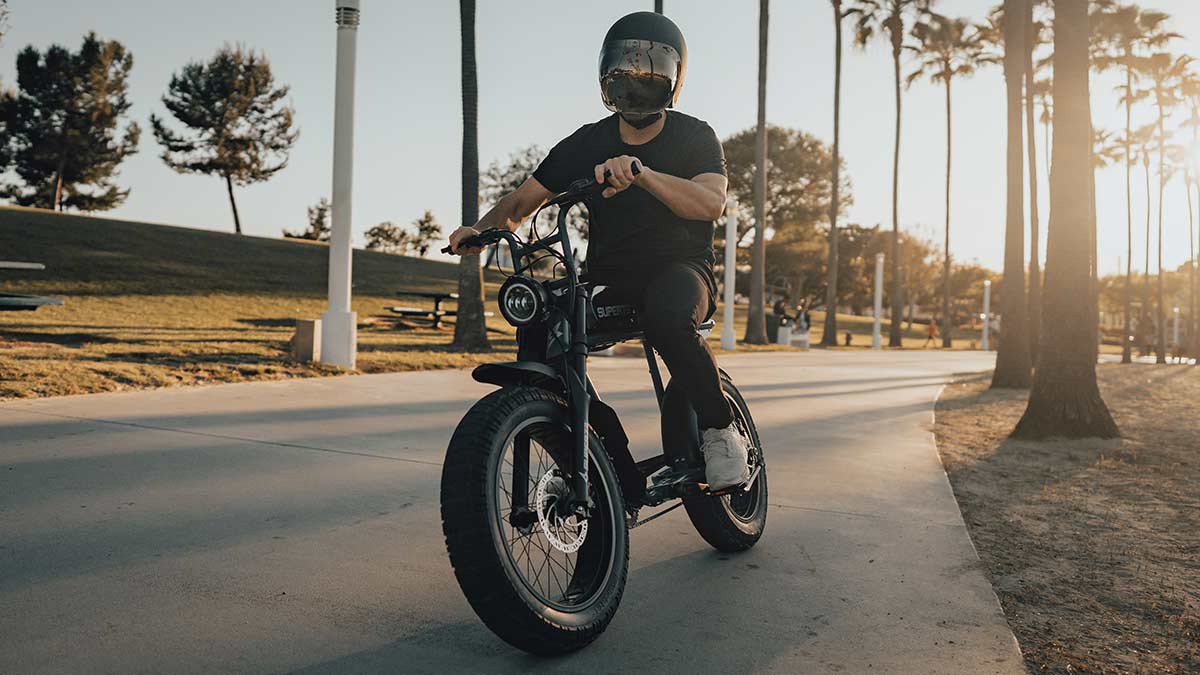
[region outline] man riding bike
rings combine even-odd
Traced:
[[[472,227],[461,227],[449,236],[451,251],[461,254],[479,251],[458,246],[463,240],[491,227],[515,230],[551,197],[565,190],[573,180],[590,175],[608,186],[590,208],[588,272],[593,283],[635,305],[647,340],[658,351],[673,377],[685,387],[701,426],[707,482],[714,491],[749,480],[746,439],[734,428],[732,411],[722,391],[715,357],[696,328],[716,311],[713,238],[714,221],[723,213],[728,182],[722,147],[713,129],[705,122],[671,109],[679,96],[686,68],[686,47],[681,31],[669,18],[652,12],[636,12],[619,19],[607,32],[600,55],[599,76],[602,100],[613,115],[582,127],[555,145],[530,178],[503,198]]]

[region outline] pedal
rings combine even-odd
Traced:
[[[735,494],[741,492],[749,492],[753,486],[760,474],[762,469],[762,463],[756,465],[749,478],[743,483],[726,487],[719,490],[711,490],[707,484],[700,483],[704,495],[709,496],[719,496]]]
[[[656,473],[650,477],[650,484],[646,491],[646,505],[654,505],[659,504],[667,500],[684,496],[690,496],[704,478],[704,467],[680,467],[668,466]],[[697,490],[694,494],[700,494]]]

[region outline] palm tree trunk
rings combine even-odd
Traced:
[[[899,217],[898,212],[898,188],[900,164],[901,132],[902,109],[900,47],[902,36],[893,36],[894,91],[895,95],[895,139],[894,143],[892,207],[893,233],[891,252],[891,278],[890,291],[891,319],[889,333],[889,347],[902,347],[902,324],[903,302],[901,285]]]
[[[830,347],[837,346],[838,269],[839,265],[838,245],[839,241],[838,227],[840,179],[840,103],[842,56],[842,19],[841,0],[832,0],[835,23],[835,70],[834,93],[834,128],[829,241],[825,320],[821,345]]]
[[[1090,289],[1089,255],[1083,254],[1089,241],[1091,209],[1086,205],[1093,173],[1090,163],[1091,134],[1089,92],[1089,23],[1086,0],[1056,0],[1054,66],[1055,133],[1053,143],[1054,169],[1051,173],[1051,203],[1044,294],[1046,315],[1056,318],[1043,326],[1041,355],[1026,411],[1012,434],[1016,437],[1038,439],[1053,437],[1116,437],[1120,433],[1101,397],[1096,381],[1091,329],[1092,308],[1078,300]]]
[[[1188,322],[1185,328],[1184,344],[1186,348],[1182,346],[1177,347],[1181,355],[1192,356],[1194,344],[1193,323],[1196,307],[1195,243],[1194,232],[1192,225],[1194,220],[1194,212],[1190,186],[1190,176],[1185,175],[1185,191],[1187,198],[1188,216],[1189,252],[1188,270],[1189,274],[1189,303]]]
[[[232,176],[226,175],[225,179],[228,195],[230,202],[235,225],[235,232],[238,234],[242,234],[242,229],[234,195],[231,177]]]
[[[1132,327],[1132,298],[1133,294],[1132,281],[1132,205],[1131,201],[1132,161],[1131,135],[1132,85],[1132,66],[1126,65],[1125,135],[1124,140],[1126,165],[1125,180],[1127,215],[1127,264],[1124,299],[1124,316],[1122,342],[1122,364],[1132,363],[1132,347],[1131,343]]]
[[[760,0],[758,72],[758,111],[755,148],[756,164],[754,189],[755,211],[755,232],[752,252],[751,293],[747,327],[744,342],[751,344],[766,344],[764,301],[765,280],[766,178],[767,133],[766,122],[766,95],[769,0]]]
[[[478,159],[478,96],[475,45],[475,0],[460,0],[461,61],[463,124],[461,207],[463,226],[472,226],[478,221],[479,182]],[[487,338],[483,301],[482,271],[478,254],[462,256],[459,264],[458,285],[459,296],[453,343],[454,348],[465,351],[482,351],[491,349]]]
[[[1039,192],[1037,161],[1036,125],[1033,93],[1035,76],[1033,60],[1034,42],[1033,2],[1027,2],[1025,17],[1025,108],[1028,170],[1030,191],[1030,248],[1028,304],[1031,362],[1036,366],[1042,318],[1041,305],[1041,294]]]
[[[954,324],[951,317],[950,308],[951,244],[950,234],[951,228],[952,125],[951,84],[951,77],[944,79],[945,89],[946,119],[946,166],[945,189],[945,223],[944,246],[942,315],[942,347],[947,348],[952,348],[952,329]]]
[[[1165,136],[1164,121],[1165,113],[1162,100],[1160,95],[1158,104],[1159,164],[1157,254],[1157,308],[1156,323],[1158,330],[1156,350],[1156,364],[1166,364],[1166,320],[1164,274],[1162,262],[1163,208],[1163,201],[1166,181],[1165,170]]]
[[[1005,261],[1001,291],[1002,311],[1002,332],[991,386],[995,388],[1024,388],[1030,385],[1032,368],[1027,327],[1024,231],[1024,192],[1023,91],[1025,62],[1023,44],[1025,29],[1023,23],[1025,0],[1005,0],[1005,77],[1007,93],[1007,187]],[[1078,194],[1084,202],[1088,194],[1085,190]],[[1056,117],[1058,101],[1056,96]]]
[[[1191,341],[1192,351],[1193,358],[1200,358],[1200,316],[1197,316],[1197,308],[1196,287],[1198,282],[1197,277],[1197,267],[1200,263],[1193,250],[1190,272],[1191,285],[1193,289],[1191,299],[1191,313],[1189,320],[1193,336]],[[1193,178],[1197,199],[1200,200],[1200,176]],[[1192,231],[1196,234],[1196,239],[1200,242],[1200,217],[1197,217],[1197,230]],[[1197,201],[1198,206],[1200,206],[1200,201]]]
[[[654,7],[655,7],[654,11],[659,14],[664,14],[663,7],[663,0],[655,0]]]
[[[1142,149],[1145,178],[1146,208],[1145,247],[1145,264],[1143,273],[1142,306],[1141,316],[1148,319],[1152,317],[1152,305],[1150,293],[1150,262],[1151,240],[1151,202],[1152,198],[1150,168],[1148,149],[1145,145]],[[1145,331],[1146,327],[1142,326],[1141,330]]]

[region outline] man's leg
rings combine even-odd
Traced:
[[[732,413],[721,389],[716,361],[705,340],[696,332],[697,326],[709,316],[715,308],[709,283],[701,275],[700,271],[685,264],[675,264],[654,275],[646,286],[639,318],[649,343],[659,352],[672,376],[684,386],[697,413],[701,427],[707,429],[723,429],[733,423]]]

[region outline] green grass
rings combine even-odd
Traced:
[[[31,312],[0,312],[0,398],[62,395],[135,388],[326,375],[340,370],[289,360],[288,345],[296,318],[318,318],[325,306],[327,251],[325,245],[0,206],[0,260],[44,262],[46,271],[0,270],[0,290],[63,297],[65,305]],[[395,290],[452,291],[457,286],[456,264],[356,250],[354,254],[354,308],[359,318],[359,371],[372,372],[468,367],[483,362],[513,358],[516,332],[497,316],[489,321],[493,352],[463,353],[450,350],[452,331],[400,325],[384,308],[394,304],[432,306],[427,302],[395,296]],[[867,317],[842,316],[840,330],[854,333],[854,349],[870,345],[871,320]],[[925,338],[920,326],[905,334],[906,347],[919,347]],[[734,328],[739,339],[744,335],[746,307],[738,306]],[[502,278],[488,273],[485,286],[490,304]],[[822,316],[814,313],[813,345],[819,340]],[[785,350],[789,347],[738,345],[743,350]],[[721,335],[719,323],[711,338],[715,348]]]
[[[14,208],[0,208],[0,259],[42,262],[48,267],[44,272],[0,270],[0,290],[62,297],[65,305],[31,312],[0,312],[0,397],[48,396],[141,387],[324,375],[338,370],[289,360],[288,343],[296,318],[318,318],[325,305],[327,250],[324,245]],[[395,297],[396,289],[453,291],[457,286],[455,264],[356,250],[354,254],[354,309],[359,315],[360,371],[375,372],[461,367],[509,357],[516,351],[513,330],[500,320],[491,322],[493,353],[465,354],[448,350],[453,331],[400,327],[384,307],[395,304],[432,306],[415,299]],[[493,294],[501,278],[488,274],[486,289]]]

